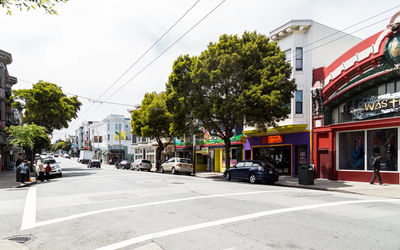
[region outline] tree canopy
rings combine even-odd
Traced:
[[[173,69],[166,87],[168,108],[178,119],[174,119],[173,127],[179,129],[185,127],[187,123],[196,119],[217,136],[224,140],[226,148],[227,167],[229,168],[229,157],[230,139],[234,134],[233,130],[236,125],[245,124],[265,129],[269,126],[276,126],[277,122],[287,117],[289,110],[283,106],[290,102],[296,87],[294,80],[290,80],[292,68],[285,60],[285,54],[279,48],[275,42],[270,42],[266,36],[255,32],[246,32],[240,37],[233,35],[222,35],[217,43],[210,43],[199,57],[181,56],[174,62]]]
[[[151,137],[155,138],[158,144],[157,150],[158,150],[156,165],[157,169],[159,169],[161,162],[161,151],[172,141],[173,135],[170,129],[170,125],[172,122],[172,115],[168,111],[166,105],[166,97],[165,93],[156,94],[156,91],[151,93],[146,93],[139,109],[133,111],[131,124],[132,128],[132,133],[138,135],[146,137]],[[168,138],[169,142],[165,143],[161,140],[164,138]]]
[[[26,89],[14,90],[11,99],[13,107],[19,109],[22,113],[23,123],[30,124],[35,124],[46,128],[47,133],[51,134],[56,129],[68,128],[68,122],[77,117],[77,113],[80,109],[81,103],[76,96],[68,97],[63,93],[60,87],[55,84],[42,81],[37,82],[39,83],[34,84],[32,89]]]
[[[50,149],[50,139],[46,132],[46,130],[44,127],[31,124],[29,125],[15,126],[11,126],[6,130],[9,134],[10,142],[19,146],[23,148],[28,156],[33,158],[33,154],[37,153],[41,153],[42,150],[46,150]]]
[[[57,14],[57,12],[54,8],[55,5],[61,2],[65,3],[69,0],[16,0],[0,0],[0,6],[7,9],[7,14],[11,15],[11,7],[15,7],[21,10],[27,10],[39,8],[45,10],[47,13],[52,14]]]

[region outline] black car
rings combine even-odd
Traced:
[[[271,163],[267,161],[257,160],[245,160],[224,171],[224,175],[227,180],[236,179],[248,180],[249,182],[253,184],[257,182],[265,182],[269,184],[272,184],[278,181],[279,177],[278,173],[275,168]]]
[[[95,167],[97,168],[101,168],[101,164],[99,160],[98,160],[92,159],[94,160],[90,160],[87,166],[89,168]]]
[[[131,161],[125,160],[121,161],[119,164],[118,162],[117,168],[120,169],[130,169]]]

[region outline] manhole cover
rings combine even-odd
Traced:
[[[172,182],[172,184],[183,184],[185,183],[179,182]]]
[[[16,242],[22,244],[26,243],[32,240],[32,237],[30,236],[13,236],[6,239],[8,239],[8,240]]]

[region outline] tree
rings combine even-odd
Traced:
[[[69,152],[71,149],[71,141],[67,141],[63,143],[65,144],[62,146],[62,150],[67,151],[65,152]]]
[[[54,147],[55,151],[57,151],[63,148],[65,143],[64,141],[61,141],[57,143]]]
[[[182,119],[174,119],[174,128],[185,128],[185,123],[192,122],[195,118],[206,128],[225,142],[226,168],[230,168],[230,139],[234,134],[233,130],[238,123],[265,129],[269,126],[275,126],[277,122],[287,117],[289,110],[283,104],[289,103],[296,88],[294,80],[290,80],[292,70],[290,64],[285,62],[285,54],[279,48],[275,42],[270,42],[266,36],[261,34],[245,32],[241,37],[234,35],[222,35],[217,43],[210,43],[205,51],[198,57],[181,56],[174,62],[173,69],[166,87],[168,108],[170,112],[178,112],[174,115]]]
[[[33,163],[33,157],[35,153],[40,153],[44,150],[50,149],[50,139],[46,132],[46,128],[32,124],[28,125],[16,126],[11,126],[6,130],[9,134],[10,142],[21,147],[25,150],[26,154],[30,159]]]
[[[132,112],[132,120],[131,124],[132,128],[132,133],[146,137],[154,137],[158,144],[157,148],[156,163],[156,167],[159,171],[161,164],[161,153],[171,142],[173,138],[173,135],[170,131],[170,125],[172,122],[172,116],[167,110],[165,101],[166,97],[165,93],[158,94],[155,92],[150,93],[146,93],[142,102],[140,108]],[[168,143],[163,143],[162,138],[168,138]]]
[[[23,122],[27,124],[35,124],[46,128],[47,133],[51,134],[56,129],[68,128],[68,122],[77,117],[77,112],[79,111],[82,104],[75,96],[68,98],[62,91],[60,87],[55,84],[42,81],[37,82],[39,83],[34,84],[32,89],[26,89],[14,90],[11,98],[12,106],[19,109],[23,114]]]
[[[69,0],[28,0],[30,1],[24,0],[0,0],[0,6],[7,9],[7,14],[10,15],[11,13],[11,7],[14,6],[22,11],[24,9],[28,10],[33,9],[39,8],[44,9],[47,13],[52,14],[57,14],[56,10],[53,7],[58,3],[63,2],[65,3]]]

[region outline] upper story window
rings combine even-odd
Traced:
[[[107,123],[107,131],[110,131],[110,123]]]
[[[286,50],[283,52],[285,52],[286,60],[285,62],[291,63],[292,61],[292,54],[291,49]]]
[[[295,113],[298,114],[302,114],[303,112],[303,92],[302,90],[298,90],[297,92],[296,90],[295,101]]]
[[[296,50],[296,71],[302,71],[303,69],[303,48],[301,47],[297,47]]]

